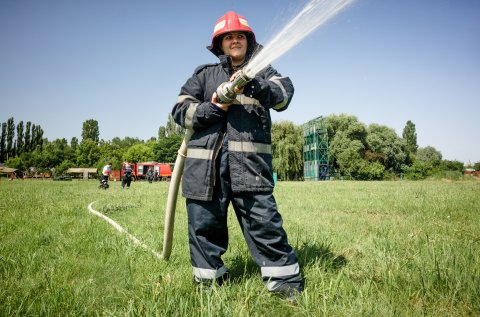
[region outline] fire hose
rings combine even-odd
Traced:
[[[173,237],[176,202],[177,200],[179,187],[183,172],[185,159],[187,155],[187,145],[193,133],[193,129],[187,129],[183,140],[177,155],[170,183],[165,214],[164,235],[162,257],[163,259],[168,260],[171,254],[173,242]],[[239,71],[233,81],[222,83],[217,89],[217,99],[220,103],[227,104],[232,104],[237,95],[236,90],[245,86],[252,78],[246,75],[244,71]]]

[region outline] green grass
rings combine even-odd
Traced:
[[[293,304],[267,292],[261,280],[259,270],[251,259],[233,213],[229,214],[230,246],[223,259],[231,270],[233,279],[221,288],[201,289],[194,286],[189,257],[186,214],[183,198],[178,199],[175,226],[173,253],[169,261],[160,260],[151,253],[137,246],[106,222],[88,211],[88,203],[95,202],[92,207],[119,223],[130,233],[158,252],[162,250],[164,211],[169,183],[133,182],[131,190],[121,190],[119,183],[112,182],[109,191],[99,190],[95,181],[56,182],[43,180],[9,181],[0,178],[0,316],[479,316],[480,309],[480,181],[366,182],[279,182],[274,192],[291,243],[296,250],[306,283],[306,291]]]

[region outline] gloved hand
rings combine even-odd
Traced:
[[[262,88],[261,81],[264,79],[259,78],[255,77],[257,78],[254,78],[248,83],[243,87],[243,94],[249,97],[254,98],[255,98],[257,94],[261,91],[261,86]]]
[[[215,105],[217,107],[221,109],[226,112],[227,111],[228,111],[230,104],[221,103],[217,98],[217,94],[218,93],[214,92],[211,99],[211,103]]]

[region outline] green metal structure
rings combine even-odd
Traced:
[[[304,125],[304,148],[303,152],[304,160],[304,180],[309,181],[327,180],[329,177],[329,166],[328,143],[328,134],[324,118],[321,116],[312,120],[311,120]]]

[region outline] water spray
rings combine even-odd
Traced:
[[[235,100],[237,94],[234,89],[243,87],[254,78],[256,74],[301,41],[316,29],[341,11],[355,0],[312,0],[257,54],[250,61],[236,76],[232,81],[222,83],[217,89],[217,98],[221,103],[230,104]],[[165,218],[164,243],[162,257],[167,260],[170,256],[172,245],[175,205],[187,150],[187,144],[193,132],[192,130],[187,130],[185,137],[179,150],[170,185]]]
[[[354,0],[311,0],[274,38],[270,40],[260,52],[254,56],[250,62],[240,71],[233,81],[222,83],[217,89],[217,98],[221,103],[230,104],[235,100],[236,96],[235,88],[242,88],[251,80],[252,80],[259,71],[267,66],[301,41],[318,27],[334,16],[348,5]]]

